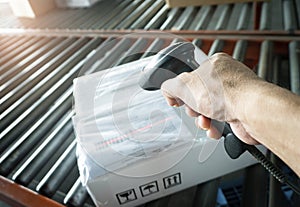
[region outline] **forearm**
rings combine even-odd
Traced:
[[[266,82],[258,81],[255,86],[247,87],[247,91],[243,93],[241,103],[236,105],[241,106],[240,113],[240,119],[244,124],[246,131],[253,137],[272,151],[291,167],[300,176],[300,97],[292,93],[287,90]]]
[[[201,128],[205,129],[210,137],[215,138],[220,137],[220,133],[211,125],[210,119],[214,119],[220,121],[225,121],[229,123],[234,133],[243,141],[248,144],[253,144],[259,142],[264,145],[272,151],[284,161],[300,176],[300,97],[282,88],[258,78],[256,74],[243,64],[233,59],[229,56],[223,53],[219,53],[210,57],[208,61],[203,62],[198,69],[190,73],[183,73],[174,78],[164,82],[161,89],[169,105],[174,106],[179,106],[185,104],[189,115],[194,116],[199,116],[196,125]]]

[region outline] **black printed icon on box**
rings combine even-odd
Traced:
[[[157,181],[153,181],[153,182],[148,183],[140,186],[140,190],[143,197],[147,196],[154,193],[158,192],[159,190]]]
[[[132,189],[116,194],[116,196],[119,202],[119,204],[124,204],[137,199],[136,194],[134,189]]]
[[[167,189],[177,185],[180,185],[181,183],[181,177],[180,173],[176,173],[176,174],[171,175],[167,177],[163,178],[164,186],[165,189]]]

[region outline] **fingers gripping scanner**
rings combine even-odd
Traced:
[[[175,77],[180,74],[184,72],[190,72],[197,69],[200,65],[196,60],[195,53],[196,50],[202,51],[193,44],[189,42],[180,42],[171,45],[154,55],[150,61],[143,69],[142,74],[139,81],[140,87],[145,90],[159,90],[163,82],[167,80]],[[286,184],[298,194],[300,194],[300,190],[299,187],[288,179],[285,174],[270,161],[253,145],[249,145],[243,142],[235,136],[230,127],[228,123],[223,123],[213,120],[212,122],[216,128],[222,131],[222,135],[224,136],[224,147],[226,152],[232,159],[236,159],[242,154],[246,151],[250,152],[270,173],[282,183]],[[224,126],[221,130],[219,126]]]
[[[192,43],[186,42],[180,42],[171,45],[160,52],[152,58],[147,66],[143,68],[143,72],[139,83],[141,87],[145,90],[159,90],[163,82],[167,80],[175,77],[180,74],[184,72],[190,72],[198,68],[200,65],[195,59],[194,51],[197,49]],[[222,135],[228,139],[226,139],[225,149],[229,156],[234,159],[238,158],[242,153],[246,150],[242,143],[233,133],[230,128],[229,124],[226,123]],[[223,126],[224,124],[214,120],[217,128],[221,128],[218,126]],[[232,147],[228,147],[233,144],[237,146]]]

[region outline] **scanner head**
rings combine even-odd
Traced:
[[[139,81],[139,85],[145,90],[159,90],[163,82],[167,80],[175,77],[183,72],[190,72],[194,70],[200,66],[195,60],[194,53],[195,47],[192,43],[188,42],[180,42],[171,45],[157,53],[143,69],[142,74]]]

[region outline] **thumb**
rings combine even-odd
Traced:
[[[169,105],[174,107],[178,107],[184,105],[184,103],[178,96],[178,92],[180,88],[179,86],[178,88],[178,82],[177,78],[173,78],[163,82],[163,83],[161,86],[161,91],[168,104]]]
[[[195,96],[195,94],[193,94],[192,84],[193,80],[193,76],[189,73],[186,72],[181,74],[174,78],[168,80],[162,83],[161,90],[163,94],[163,95],[170,106],[180,106],[184,104],[185,104],[195,111],[197,111],[198,113],[197,106]]]

